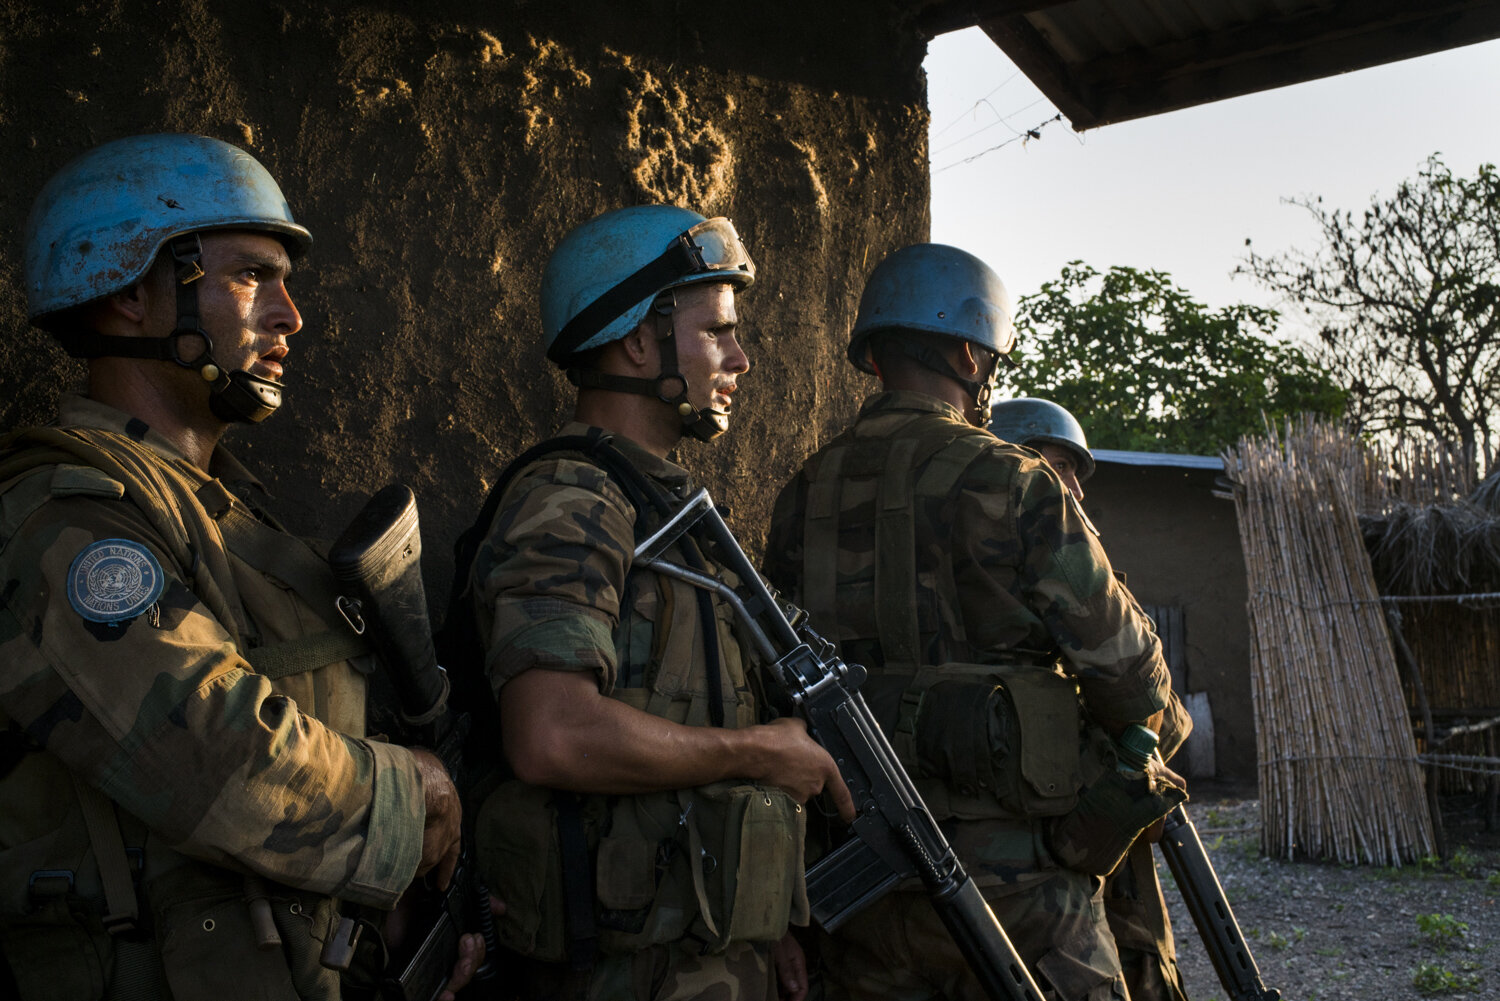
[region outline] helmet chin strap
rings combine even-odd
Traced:
[[[658,339],[662,373],[653,379],[635,378],[575,368],[568,368],[567,377],[571,383],[580,388],[594,388],[653,397],[673,407],[681,420],[683,436],[706,442],[713,440],[728,431],[730,415],[710,407],[695,409],[689,399],[689,383],[678,367],[674,325],[675,297],[669,289],[665,295],[673,295],[670,306],[653,306],[655,315],[667,317],[668,331]],[[674,384],[678,388],[674,394],[671,390]]]
[[[952,379],[962,386],[974,402],[972,409],[976,427],[988,427],[991,415],[992,397],[995,386],[995,374],[1002,356],[990,350],[992,358],[987,371],[978,374],[983,375],[983,379],[969,379],[959,373],[941,353],[928,345],[902,342],[901,351],[925,368]]]
[[[177,318],[173,332],[163,337],[127,337],[77,329],[59,332],[59,337],[70,356],[80,358],[120,357],[170,361],[184,368],[195,369],[208,385],[210,409],[215,416],[226,422],[259,423],[271,415],[282,403],[282,390],[279,384],[244,371],[226,372],[213,356],[213,342],[199,320],[196,281],[204,276],[201,264],[201,242],[195,233],[175,238],[168,247],[175,263],[174,276]],[[182,338],[198,338],[204,349],[193,357],[183,357],[180,345]]]
[[[674,406],[681,420],[684,435],[705,442],[713,440],[727,431],[729,424],[729,414],[710,407],[695,410],[688,398],[689,383],[678,367],[674,325],[675,295],[671,312],[666,313],[669,325],[667,334],[659,340],[662,368],[662,373],[655,381],[661,388],[660,398]],[[668,397],[665,393],[667,384],[676,381],[681,389],[675,396]]]
[[[212,339],[202,328],[199,313],[196,281],[205,276],[201,265],[202,247],[197,233],[176,237],[169,246],[175,265],[177,320],[172,335],[174,360],[186,367],[195,367],[209,387],[209,403],[212,414],[227,422],[260,423],[277,410],[282,402],[282,390],[279,384],[244,371],[227,372],[214,360]],[[190,362],[182,360],[176,349],[176,340],[186,336],[197,336],[203,341],[204,351]]]

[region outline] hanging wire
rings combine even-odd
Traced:
[[[974,112],[982,105],[988,105],[994,111],[993,105],[989,104],[989,99],[1022,74],[1018,69],[987,94],[975,101],[973,105],[941,129],[931,135],[933,139],[938,138]]]
[[[1010,129],[1015,136],[1021,136],[1025,134],[1010,124],[1010,120],[1033,107],[1044,102],[1046,98],[1040,97],[1007,115],[1002,116],[997,113],[997,120],[941,147],[931,151],[930,155],[940,153],[959,145],[974,137],[995,127],[1002,125]]]
[[[1033,127],[1002,142],[972,155],[939,168],[933,169],[932,173],[937,174],[957,166],[970,163],[990,153],[1006,147],[1017,142],[1026,142],[1040,139],[1042,130],[1049,125],[1062,120],[1062,113],[1057,113],[1051,118],[1047,119]]]

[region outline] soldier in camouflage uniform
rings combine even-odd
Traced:
[[[1116,945],[1131,1001],[1187,1001],[1177,962],[1174,939],[1151,846],[1161,833],[1157,828],[1155,836],[1141,835],[1130,847],[1123,862],[1106,879],[1102,894],[1109,928]],[[1082,483],[1094,473],[1095,461],[1079,422],[1068,410],[1049,400],[1022,398],[1002,402],[993,407],[989,428],[1000,439],[1039,451],[1080,506],[1084,498]],[[1159,751],[1167,762],[1191,732],[1191,718],[1174,691],[1161,724]]]
[[[984,428],[995,365],[1014,345],[1009,299],[997,276],[981,262],[956,248],[922,244],[895,252],[873,272],[862,297],[848,356],[857,367],[880,376],[885,390],[865,400],[854,425],[810,458],[777,499],[766,555],[768,577],[810,613],[847,659],[870,668],[867,696],[971,876],[975,878],[1022,957],[1050,996],[1075,1001],[1126,997],[1118,960],[1105,923],[1098,876],[1068,866],[1084,864],[1074,832],[1058,840],[1053,834],[1082,806],[1111,731],[1155,719],[1169,700],[1168,674],[1152,627],[1117,580],[1080,510],[1037,454],[999,441]],[[888,1001],[985,996],[930,906],[917,893],[898,888],[852,919],[823,944],[829,996]]]
[[[802,803],[826,787],[849,816],[851,800],[832,760],[794,718],[769,719],[753,650],[719,597],[631,564],[635,543],[691,492],[687,471],[667,457],[684,437],[710,441],[728,428],[731,397],[750,365],[736,338],[736,292],[753,281],[753,267],[728,220],[667,206],[646,206],[609,212],[569,232],[548,261],[542,282],[542,318],[550,357],[578,388],[574,421],[503,473],[481,522],[484,536],[468,578],[488,679],[499,701],[504,755],[512,773],[479,810],[476,836],[481,871],[509,908],[498,927],[503,943],[522,955],[523,997],[751,999],[801,998],[806,990],[805,962],[787,924],[807,922]],[[668,555],[722,573],[694,542],[683,539]]]
[[[280,401],[282,364],[301,321],[284,285],[291,264],[311,243],[263,167],[240,149],[200,136],[158,135],[119,140],[87,152],[58,173],[39,195],[28,225],[26,276],[30,318],[88,362],[88,395],[64,395],[56,424],[13,432],[0,444],[0,717],[6,733],[0,771],[0,996],[50,1000],[128,997],[240,999],[339,998],[341,977],[318,961],[340,918],[339,901],[390,910],[415,875],[436,869],[445,880],[457,857],[457,796],[435,755],[365,739],[364,646],[333,616],[334,583],[325,561],[260,510],[258,483],[218,445],[230,422],[268,417]],[[458,974],[466,978],[480,954],[471,938]]]

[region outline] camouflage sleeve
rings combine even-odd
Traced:
[[[803,553],[803,529],[806,499],[806,478],[799,473],[783,487],[775,502],[765,548],[763,573],[771,585],[795,603],[801,601],[799,583],[801,578]]]
[[[1003,526],[999,537],[1013,546],[1015,588],[1063,654],[1065,668],[1077,679],[1090,714],[1099,720],[1130,721],[1145,719],[1166,706],[1171,682],[1153,626],[1113,574],[1105,553],[1073,500],[1041,460],[1024,457],[1016,467],[1005,492],[965,494],[969,512],[960,506],[960,521],[993,518],[989,523]]]
[[[495,692],[518,674],[534,668],[595,672],[601,692],[609,693],[615,681],[617,664],[613,633],[618,624],[625,578],[633,549],[635,509],[602,469],[585,461],[566,457],[541,461],[524,473],[509,489],[475,561],[473,576],[477,620],[487,633],[486,671]]]
[[[32,738],[183,853],[216,864],[251,870],[288,885],[375,906],[390,907],[413,876],[419,859],[424,812],[420,781],[410,753],[335,733],[274,692],[269,680],[252,672],[226,632],[183,582],[187,577],[138,511],[126,502],[83,497],[50,498],[19,518],[12,503],[5,507],[0,572],[0,707]],[[115,553],[115,562],[99,561],[99,553]]]

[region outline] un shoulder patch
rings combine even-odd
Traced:
[[[93,543],[80,552],[71,565],[67,584],[69,600],[76,612],[89,622],[114,623],[136,618],[158,600],[163,590],[164,576],[160,564],[147,547],[140,543],[123,539],[106,539]]]

